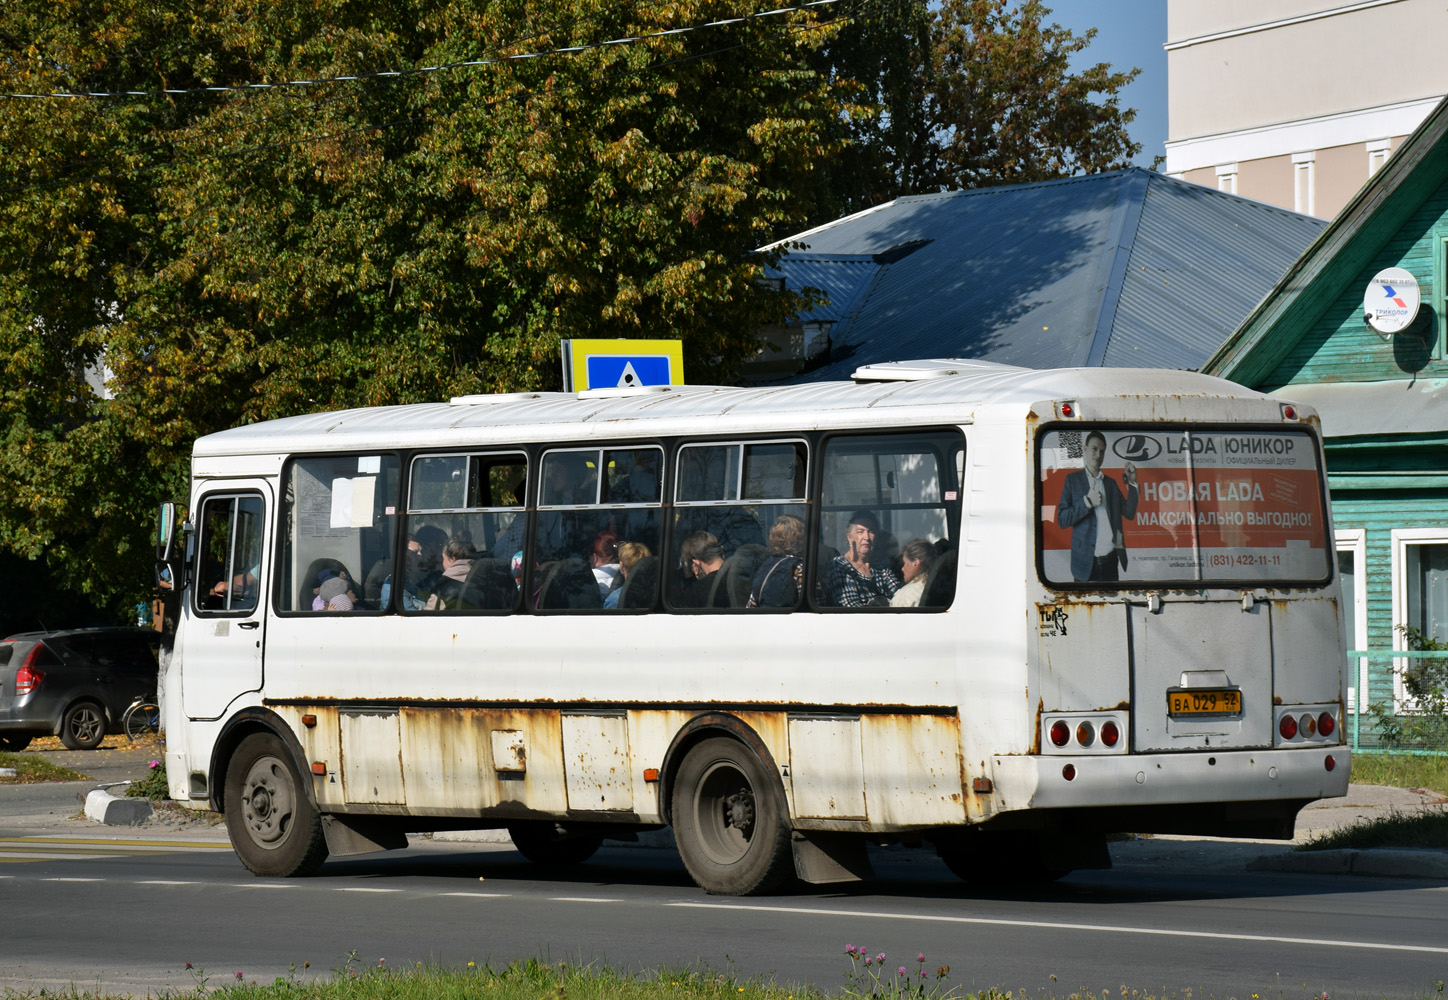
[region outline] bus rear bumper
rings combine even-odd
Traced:
[[[1010,813],[1066,810],[1097,818],[1093,825],[1106,829],[1145,832],[1180,832],[1232,836],[1284,836],[1280,833],[1238,832],[1258,827],[1253,818],[1288,823],[1307,801],[1346,795],[1350,770],[1350,752],[1346,746],[1109,756],[1006,756],[994,758],[994,808],[998,819]]]

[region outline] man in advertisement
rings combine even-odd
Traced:
[[[1122,528],[1122,518],[1135,520],[1139,496],[1135,464],[1126,461],[1122,474],[1126,485],[1124,493],[1115,480],[1100,469],[1106,450],[1106,441],[1102,432],[1093,430],[1087,434],[1083,451],[1084,468],[1067,474],[1057,509],[1057,523],[1061,528],[1071,528],[1071,573],[1076,581],[1118,581],[1120,570],[1127,568],[1128,560]]]

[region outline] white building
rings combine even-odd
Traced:
[[[1168,0],[1168,123],[1165,170],[1170,175],[1322,218],[1332,218],[1448,91],[1448,8],[1438,0],[1364,0],[1330,3],[1319,0]]]

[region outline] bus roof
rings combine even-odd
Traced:
[[[784,423],[790,430],[881,426],[881,407],[911,407],[913,423],[965,423],[982,407],[1016,408],[1023,418],[1033,404],[1049,400],[1157,396],[1257,400],[1263,407],[1259,419],[1273,419],[1282,402],[1220,378],[1185,371],[1108,368],[1031,369],[962,359],[945,359],[870,366],[855,372],[856,381],[748,388],[691,385],[592,390],[576,393],[522,393],[457,397],[448,402],[350,409],[278,419],[234,428],[197,439],[194,457],[474,445],[482,442],[585,441],[596,438],[778,432]]]

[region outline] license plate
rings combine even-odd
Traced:
[[[1230,689],[1203,689],[1197,690],[1168,691],[1168,715],[1179,716],[1240,714],[1242,710],[1241,691]]]

